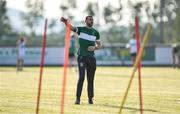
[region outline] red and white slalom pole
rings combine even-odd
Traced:
[[[65,48],[64,55],[64,68],[63,75],[62,86],[61,99],[60,110],[60,114],[64,114],[64,110],[65,96],[66,85],[67,75],[67,71],[69,56],[69,49],[70,35],[71,31],[70,28],[71,24],[70,26],[70,22],[69,19],[66,25],[66,32],[65,39],[65,43],[64,50]]]
[[[44,30],[42,40],[42,48],[41,57],[40,72],[39,84],[38,88],[37,103],[36,110],[36,114],[40,113],[39,112],[40,101],[41,91],[41,87],[42,79],[44,64],[44,59],[46,44],[46,37],[47,25],[48,19],[45,19]]]
[[[139,89],[139,95],[140,109],[140,113],[143,114],[143,104],[142,91],[141,76],[141,57],[140,59],[137,66],[138,70],[138,75]],[[138,16],[136,16],[135,19],[136,30],[136,34],[137,48],[137,52],[138,54],[141,46],[140,43],[141,39],[140,41],[139,30],[139,25]]]

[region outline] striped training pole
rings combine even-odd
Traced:
[[[140,113],[143,114],[143,106],[142,91],[142,85],[141,81],[142,83],[141,78],[141,57],[138,63],[138,75],[139,89],[139,95],[140,109]],[[136,16],[135,19],[136,31],[136,35],[137,47],[137,51],[138,53],[140,48],[140,44],[139,29],[139,25],[138,16]]]
[[[68,21],[66,25],[66,30],[65,41],[65,45],[64,50],[65,48],[64,55],[64,70],[62,84],[62,88],[61,103],[60,107],[61,106],[60,114],[64,114],[64,107],[65,93],[66,86],[67,72],[68,63],[69,55],[69,48],[70,34],[71,33],[70,26],[71,26],[69,20]]]
[[[133,67],[133,71],[130,78],[128,85],[126,89],[125,94],[123,98],[123,100],[120,106],[119,113],[120,114],[121,114],[123,107],[127,97],[130,87],[132,83],[132,81],[134,77],[135,71],[136,73],[137,66],[141,58],[143,50],[144,50],[144,48],[148,41],[150,37],[150,35],[152,31],[152,27],[149,23],[145,34],[143,40],[142,46],[141,46],[139,51],[136,57],[136,59]]]
[[[42,50],[41,57],[40,72],[39,84],[38,88],[37,103],[36,110],[36,114],[40,113],[39,112],[40,99],[41,93],[41,89],[42,77],[43,73],[44,61],[45,50],[46,44],[46,37],[47,25],[48,19],[45,19],[44,31],[42,39],[43,40],[42,43]]]

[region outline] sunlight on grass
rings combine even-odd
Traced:
[[[77,73],[73,69],[69,71],[67,78],[66,94],[65,99],[65,114],[117,114],[129,80],[132,69],[131,67],[98,67],[95,78],[95,90],[94,105],[89,105],[87,101],[87,83],[85,79],[81,102],[81,105],[74,105],[77,79],[78,78]],[[170,68],[166,67],[146,67],[142,69],[142,78],[143,100],[144,114],[179,114],[180,112],[180,70]],[[0,67],[0,114],[9,114],[7,113],[20,114],[35,113],[37,94],[38,83],[39,77],[39,67],[25,67],[24,71],[17,73],[15,67]],[[40,106],[40,114],[58,114],[60,111],[61,85],[62,80],[63,68],[61,67],[45,67],[43,77],[42,86],[42,90]],[[137,73],[131,87],[123,110],[123,114],[139,114],[139,101],[138,84]]]

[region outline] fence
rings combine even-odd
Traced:
[[[131,62],[129,53],[127,49],[123,46],[106,46],[101,49],[96,51],[95,54],[95,55],[97,59],[97,64],[100,65],[129,65],[133,64]],[[162,46],[149,46],[145,47],[145,49],[143,53],[142,64],[145,65],[171,65],[172,63],[172,48],[169,44],[169,46],[164,46],[160,45]],[[64,59],[64,47],[47,47],[45,51],[45,65],[63,65]],[[16,47],[0,47],[0,65],[15,65],[17,60],[17,51]],[[40,64],[41,52],[41,47],[27,47],[25,52],[26,54],[24,59],[25,61],[25,65],[38,65]]]

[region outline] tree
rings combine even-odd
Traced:
[[[74,15],[73,11],[77,8],[76,1],[77,0],[63,0],[61,6],[60,4],[60,8],[62,11],[63,16],[66,16],[70,18],[71,19],[75,18],[74,17]]]
[[[141,17],[139,21],[141,21],[138,23],[142,24],[143,17],[147,19],[147,22],[149,22],[157,26],[154,26],[155,31],[153,33],[156,38],[152,40],[154,41],[152,42],[164,43],[168,43],[178,41],[179,31],[178,33],[180,23],[178,20],[180,14],[179,13],[180,1],[178,0],[159,0],[159,2],[154,2],[154,7],[150,7],[150,3],[149,1],[141,2],[143,1],[136,2],[128,0],[129,7],[132,13],[132,18],[134,21],[134,18],[136,15],[140,17]],[[172,27],[173,23],[175,23],[174,26],[175,27]],[[175,34],[176,34],[176,38],[175,39]],[[145,12],[144,14],[142,13]],[[133,23],[132,24],[133,26]],[[175,32],[176,30],[176,33]]]
[[[175,28],[174,32],[174,36],[176,40],[175,41],[175,42],[179,42],[180,44],[180,31],[179,33],[180,27],[180,1],[178,0],[176,0],[176,5],[175,3],[176,8],[175,6],[176,17],[174,21],[174,28]]]
[[[106,23],[114,22],[112,18],[112,15],[114,11],[114,9],[109,3],[108,6],[107,5],[104,9],[104,19]]]
[[[23,21],[24,19],[25,24],[30,30],[30,36],[32,41],[30,42],[33,42],[33,40],[36,35],[35,31],[36,27],[38,27],[40,21],[42,20],[44,11],[43,1],[41,0],[27,0],[25,4],[25,5],[27,8],[27,13],[23,15],[22,16]]]
[[[87,7],[85,11],[86,13],[87,11],[87,15],[89,15],[94,16],[95,14],[96,9],[96,5],[92,3],[88,3]]]
[[[116,8],[111,5],[110,3],[106,6],[104,8],[103,16],[106,23],[107,23],[113,26],[116,26],[119,21],[121,21],[122,17],[121,13],[122,9],[122,7],[121,0],[119,0],[118,8],[117,6]]]
[[[6,1],[4,0],[0,0],[0,28],[1,26],[0,32],[0,36],[7,34],[10,34],[11,32],[11,27],[9,19],[7,15],[6,14],[6,10],[7,12],[6,7]]]
[[[172,1],[166,0],[160,0],[159,9],[159,13],[158,17],[160,18],[160,35],[161,43],[170,43],[178,41],[179,32],[178,31],[179,27],[178,27],[180,22],[179,18],[180,12],[179,13],[180,1],[178,0],[170,0]],[[173,22],[175,26],[173,28],[172,26]],[[165,16],[167,19],[168,20],[164,20]],[[174,18],[175,17],[177,18]]]

